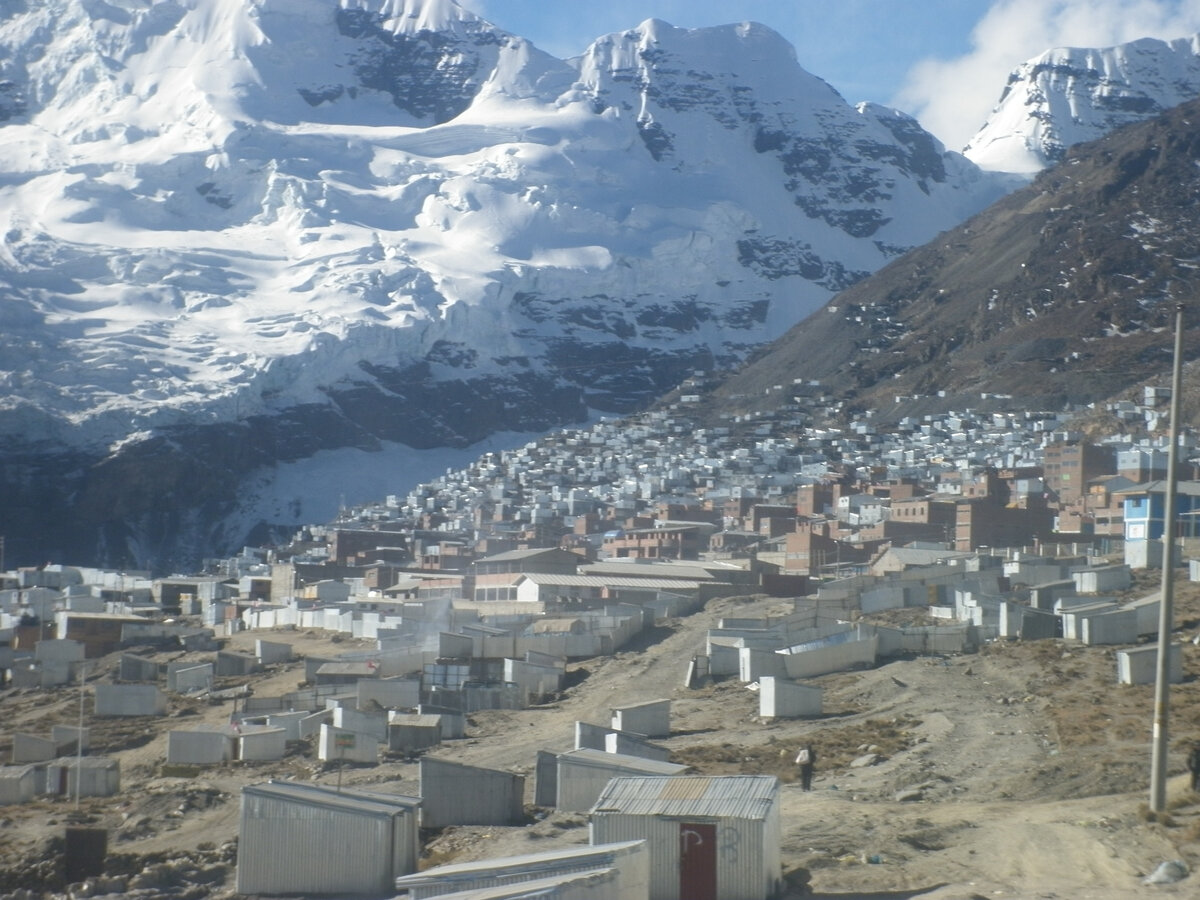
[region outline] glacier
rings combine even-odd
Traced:
[[[1147,38],[1107,48],[1059,48],[1048,50],[1014,69],[989,119],[963,150],[966,157],[989,171],[1006,171],[1030,176],[1060,161],[1070,146],[1099,138],[1122,126],[1145,119],[1200,95],[1200,34],[1170,41]]]
[[[904,113],[870,104],[852,105],[800,65],[789,43],[754,22],[687,31],[657,20],[599,38],[577,59],[559,60],[446,0],[41,0],[0,6],[0,489],[6,497],[9,559],[35,562],[52,553],[77,561],[169,570],[239,546],[249,534],[323,518],[315,499],[294,515],[306,460],[314,474],[306,489],[328,499],[329,453],[351,461],[366,492],[391,479],[399,490],[441,469],[449,452],[641,408],[696,370],[726,370],[824,304],[834,294],[997,199],[1015,183],[947,150]]]

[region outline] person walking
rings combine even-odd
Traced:
[[[1191,790],[1194,792],[1200,792],[1200,741],[1195,741],[1187,758],[1187,767],[1191,775]]]
[[[806,744],[797,754],[795,761],[799,768],[802,791],[811,791],[811,785],[816,759],[816,754],[811,744]]]

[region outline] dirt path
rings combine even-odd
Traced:
[[[706,774],[774,773],[783,779],[781,818],[785,872],[806,871],[818,896],[928,897],[937,900],[1002,896],[1080,900],[1200,896],[1200,874],[1174,885],[1144,886],[1143,879],[1165,860],[1182,859],[1193,869],[1200,865],[1200,807],[1178,773],[1171,778],[1171,817],[1149,822],[1145,812],[1151,690],[1116,687],[1113,651],[1049,642],[989,645],[973,655],[895,660],[873,669],[816,678],[824,693],[825,714],[818,719],[765,722],[758,716],[758,695],[730,678],[695,690],[682,686],[688,663],[719,618],[781,612],[780,601],[717,601],[701,612],[654,631],[640,648],[571,666],[573,684],[560,699],[535,709],[473,713],[467,739],[445,743],[431,753],[461,762],[524,772],[531,801],[536,751],[571,749],[577,720],[606,725],[615,706],[662,698],[672,699],[672,736],[661,740],[675,758]],[[123,790],[116,799],[84,801],[77,813],[69,801],[49,800],[0,810],[0,865],[10,870],[39,855],[69,820],[109,827],[111,849],[121,853],[171,855],[184,849],[225,844],[236,837],[240,786],[278,776],[334,784],[339,773],[315,760],[311,748],[299,748],[280,763],[223,765],[187,778],[161,776],[167,730],[228,721],[232,706],[173,698],[167,718],[97,721],[95,751],[121,760]],[[442,862],[511,855],[588,841],[585,815],[553,813],[516,828],[448,828],[429,843],[431,856]],[[51,724],[77,721],[78,691],[68,688],[55,692],[10,692],[0,697],[0,754],[16,730],[48,734]],[[1183,741],[1200,732],[1200,648],[1185,644],[1186,682],[1175,689],[1172,771],[1182,772]],[[418,764],[391,760],[374,767],[352,766],[343,771],[344,784],[415,795]],[[322,633],[261,634],[293,643],[301,654],[329,655],[361,647]],[[791,760],[798,745],[811,740],[819,753],[817,777],[811,793],[799,790]],[[299,661],[256,679],[255,693],[266,697],[294,689],[304,674]],[[232,866],[227,864],[211,895],[230,893]],[[252,647],[254,635],[239,635],[234,646]]]

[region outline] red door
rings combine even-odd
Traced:
[[[711,823],[696,823],[680,822],[680,844],[680,900],[717,900],[717,874],[716,825]]]

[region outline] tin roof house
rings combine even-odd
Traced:
[[[275,894],[392,895],[395,878],[415,872],[419,855],[418,798],[346,789],[339,791],[322,785],[272,781],[242,788],[237,871],[237,892],[244,894]]]
[[[590,812],[590,841],[595,844],[644,839],[650,850],[650,900],[765,900],[778,894],[782,884],[779,780],[772,776],[678,776],[670,777],[618,777],[611,780],[600,795]]]

